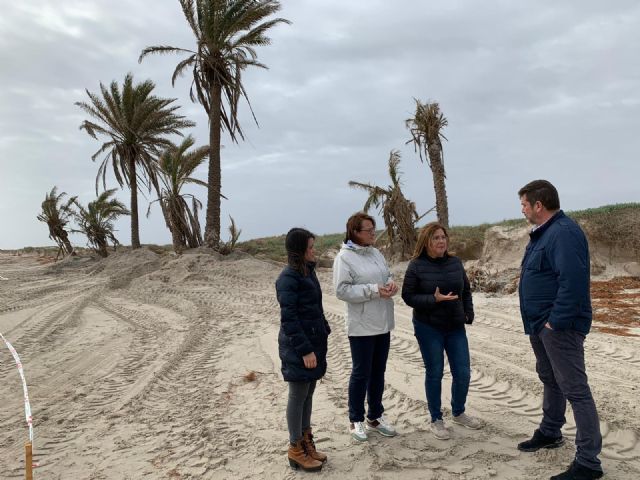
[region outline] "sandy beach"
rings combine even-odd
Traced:
[[[476,321],[468,328],[473,370],[467,410],[485,420],[485,428],[476,432],[451,424],[452,440],[438,441],[431,435],[424,393],[424,369],[411,324],[411,310],[396,298],[396,322],[387,371],[384,403],[388,417],[397,424],[400,435],[391,439],[373,435],[368,443],[354,444],[347,431],[347,387],[351,361],[343,321],[344,306],[333,295],[330,269],[320,269],[326,315],[334,331],[329,339],[328,371],[315,395],[313,422],[319,448],[328,453],[330,459],[320,474],[295,473],[286,462],[287,434],[284,414],[287,389],[281,377],[277,348],[279,313],[273,284],[282,266],[239,253],[224,257],[208,254],[158,255],[144,248],[99,260],[83,257],[45,264],[36,256],[0,255],[0,330],[20,353],[28,383],[34,420],[35,479],[291,479],[296,478],[349,479],[544,479],[566,468],[573,458],[575,428],[570,410],[565,433],[571,440],[560,449],[529,454],[518,452],[514,446],[532,434],[541,415],[541,391],[528,338],[523,334],[516,295],[475,294]],[[607,479],[640,479],[640,337],[615,335],[594,329],[586,341],[587,372],[601,418],[604,446],[602,457]],[[27,439],[20,380],[13,360],[4,345],[0,345],[0,478],[24,478],[24,444]],[[446,372],[444,392],[445,421],[450,420],[449,397],[450,376]],[[638,315],[638,295],[628,297],[629,309]]]

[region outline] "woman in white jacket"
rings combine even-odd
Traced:
[[[347,309],[346,324],[352,359],[352,370],[349,383],[349,410],[350,432],[353,438],[359,441],[367,441],[367,430],[376,431],[385,436],[396,436],[396,429],[385,419],[382,401],[384,386],[384,377],[390,344],[390,332],[394,327],[394,309],[392,297],[398,290],[383,255],[373,246],[375,239],[375,220],[367,214],[360,212],[351,216],[347,222],[345,242],[334,261],[333,270],[333,279],[337,297],[346,302]],[[365,396],[368,404],[367,418],[365,423]]]

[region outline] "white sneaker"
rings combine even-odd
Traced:
[[[362,442],[367,441],[368,438],[365,429],[364,422],[354,422],[350,424],[349,432],[350,431],[352,438],[358,441]]]
[[[474,417],[468,415],[465,413],[453,417],[452,421],[457,424],[461,425],[467,428],[475,430],[482,428],[482,422],[478,419]]]
[[[372,420],[367,419],[365,426],[367,430],[377,431],[379,433],[384,436],[391,437],[396,436],[397,432],[392,424],[389,423],[383,413],[378,419]]]
[[[431,423],[431,430],[434,435],[437,439],[444,440],[448,440],[450,437],[449,431],[446,428],[442,419],[440,419]]]

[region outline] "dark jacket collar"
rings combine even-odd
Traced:
[[[531,239],[534,240],[539,238],[550,226],[552,224],[559,219],[565,217],[563,210],[558,210],[553,216],[542,225],[529,233]]]
[[[437,257],[435,258],[430,256],[426,253],[426,249],[423,249],[422,253],[421,253],[419,258],[422,258],[432,263],[438,264],[445,263],[450,257],[448,253],[446,251],[443,257]]]

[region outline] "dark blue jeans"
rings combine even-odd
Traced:
[[[374,420],[380,417],[384,411],[382,400],[384,388],[384,378],[390,345],[390,333],[371,336],[349,336],[352,361],[352,370],[349,383],[349,397],[348,401],[350,422],[363,422],[365,413],[364,404],[366,395],[368,406],[367,418]]]
[[[598,457],[601,451],[602,443],[598,414],[588,383],[584,360],[584,345],[585,335],[572,330],[554,331],[545,327],[537,334],[530,334],[530,340],[536,359],[536,371],[544,386],[543,403],[543,416],[539,429],[545,436],[556,437],[561,436],[561,428],[565,423],[565,413],[567,399],[571,404],[577,430],[575,439],[576,447],[576,462],[593,470],[602,470],[601,463]]]
[[[424,323],[413,320],[414,329],[426,369],[425,382],[425,387],[428,406],[432,421],[442,419],[441,400],[442,381],[444,370],[444,352],[446,352],[453,378],[451,396],[452,415],[457,416],[464,412],[470,381],[470,359],[468,343],[464,326],[451,332],[443,332]]]

